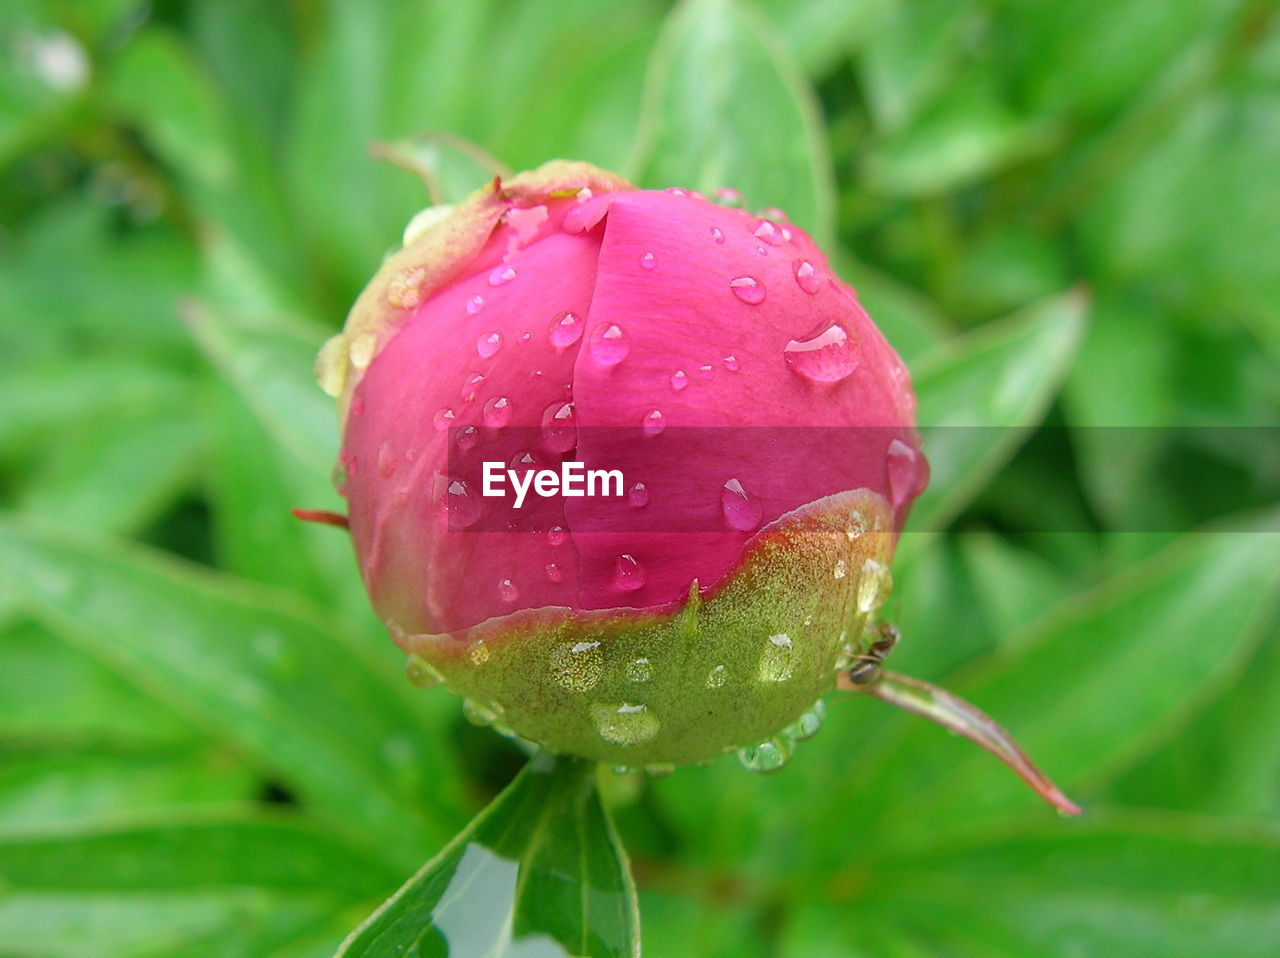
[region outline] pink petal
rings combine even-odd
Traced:
[[[617,194],[607,214],[588,329],[613,323],[624,331],[629,348],[624,360],[608,365],[581,350],[575,366],[575,392],[582,434],[580,454],[588,468],[622,468],[628,483],[645,482],[651,497],[641,517],[624,500],[572,499],[565,508],[582,562],[582,608],[659,605],[684,597],[693,578],[708,588],[733,569],[749,533],[724,522],[722,497],[726,481],[735,480],[760,504],[763,523],[822,496],[862,486],[887,495],[886,451],[893,438],[904,435],[914,444],[913,424],[898,399],[901,388],[892,375],[898,359],[846,286],[828,284],[813,295],[796,282],[796,261],[809,261],[826,276],[830,266],[802,232],[793,228],[791,242],[764,247],[753,233],[758,219],[690,197],[658,192]],[[783,357],[788,343],[837,322],[857,345],[857,366],[841,381],[816,383],[796,374]],[[632,555],[648,570],[645,585],[634,592],[618,588],[614,567],[619,555]],[[752,277],[766,294],[758,305],[743,301],[729,284],[740,277]],[[667,426],[660,435],[645,436],[640,423],[655,410],[659,410]],[[686,388],[673,389],[671,376],[679,370],[687,374]],[[634,432],[590,429],[601,426],[634,427]],[[731,371],[723,360],[731,355],[738,371]],[[716,243],[712,230],[720,229],[725,241]],[[732,428],[686,431],[688,426]],[[652,253],[652,269],[641,264]]]
[[[348,419],[345,450],[357,465],[347,484],[351,528],[365,581],[380,612],[404,632],[446,633],[522,608],[577,605],[578,561],[572,540],[550,548],[546,530],[566,524],[561,501],[530,496],[521,510],[495,517],[498,500],[481,499],[483,460],[513,461],[539,433],[544,409],[570,397],[576,349],[556,348],[548,335],[553,318],[565,309],[586,317],[590,308],[600,233],[576,235],[545,231],[508,261],[516,276],[494,287],[488,277],[503,258],[510,237],[500,229],[467,277],[442,290],[423,305],[371,364],[352,402],[367,410]],[[481,515],[469,529],[452,528],[438,501],[460,479]],[[433,419],[445,409],[453,412],[452,429],[476,428],[475,446],[450,448],[450,432],[436,430]],[[505,397],[509,422],[499,429],[485,425],[485,404]],[[487,357],[476,345],[496,334],[502,343]],[[506,531],[506,518],[517,519],[517,531]],[[545,569],[554,560],[555,579]],[[476,372],[485,378],[468,386]]]

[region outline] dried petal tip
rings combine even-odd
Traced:
[[[1065,796],[1056,785],[1045,776],[1026,755],[1008,732],[988,716],[971,704],[932,684],[891,672],[880,672],[874,681],[863,683],[846,674],[840,676],[838,686],[839,690],[864,692],[905,710],[927,718],[949,730],[971,740],[1002,760],[1040,796],[1063,814],[1077,816],[1083,810]]]

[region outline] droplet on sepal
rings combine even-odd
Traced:
[[[588,710],[600,736],[610,743],[625,746],[636,746],[652,740],[659,732],[661,725],[659,718],[644,705],[623,702],[617,704],[593,703]]]

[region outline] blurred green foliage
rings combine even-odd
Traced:
[[[933,434],[934,484],[913,520],[901,546],[891,613],[906,634],[894,667],[950,685],[1003,720],[1089,813],[1058,822],[986,755],[867,701],[834,702],[825,730],[778,776],[749,776],[729,760],[650,782],[601,779],[637,877],[646,953],[655,956],[1272,956],[1280,952],[1280,502],[1280,393],[1280,11],[1273,2],[989,0],[693,0],[687,3],[337,0],[9,0],[0,11],[0,867],[0,956],[326,956],[514,776],[524,757],[504,740],[463,723],[455,699],[413,689],[368,607],[342,535],[293,521],[289,507],[341,508],[327,478],[337,447],[331,407],[310,381],[312,355],[427,196],[415,177],[370,157],[367,146],[440,130],[469,139],[515,170],[563,155],[626,171],[648,186],[738,187],[834,243],[833,256],[915,372],[924,424],[1000,427]],[[543,784],[528,777],[475,827],[532,872],[629,893],[606,819],[574,768]],[[451,196],[484,174],[438,141],[417,141]],[[550,885],[524,895],[550,932],[583,916]],[[453,845],[401,900],[429,912],[441,876],[462,866]],[[581,949],[613,954],[630,918],[617,911]],[[518,798],[541,824],[526,837],[498,827]],[[556,816],[567,796],[583,810],[576,827]],[[546,855],[580,846],[577,867]]]

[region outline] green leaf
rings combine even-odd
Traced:
[[[64,435],[47,463],[32,475],[18,506],[22,511],[41,514],[67,525],[121,532],[135,530],[155,516],[192,482],[203,435],[190,409],[148,410],[140,415],[116,415],[98,418]]]
[[[920,406],[917,413],[931,470],[930,485],[913,506],[909,529],[938,530],[954,517],[1009,457],[1044,414],[1070,364],[1084,327],[1085,300],[1075,291],[1042,302],[1008,319],[950,342],[918,361],[912,374]],[[907,551],[913,547],[909,536],[902,542]]]
[[[957,544],[963,555],[992,633],[1001,644],[1026,639],[1026,628],[1068,596],[1072,584],[1040,556],[1029,550],[1020,548],[1014,541],[988,533],[971,533],[960,538]]]
[[[0,760],[0,835],[20,833],[38,826],[88,824],[136,816],[151,809],[194,808],[247,802],[261,789],[260,779],[225,753],[204,749],[170,754],[113,754],[101,751],[6,752]]]
[[[96,415],[180,408],[191,404],[192,384],[186,375],[158,364],[142,362],[135,358],[102,356],[59,358],[6,370],[0,378],[0,443],[7,451]]]
[[[933,852],[904,856],[883,865],[858,913],[879,913],[882,923],[916,933],[949,954],[1057,956],[1134,954],[1152,958],[1196,958],[1209,954],[1264,958],[1273,954],[1280,939],[1280,837],[1272,830],[1232,826],[1194,818],[1137,816],[1075,826],[1047,827]],[[857,934],[849,922],[846,934]]]
[[[924,2],[894,2],[878,25],[874,42],[869,44],[857,62],[867,90],[868,104],[879,128],[888,132],[903,127],[952,80],[960,70],[967,37],[978,31],[984,19],[983,11],[971,0],[928,0]]]
[[[1175,504],[1166,501],[1166,491],[1153,472],[1164,443],[1173,437],[1175,430],[1161,428],[1177,421],[1173,374],[1178,344],[1157,313],[1141,302],[1110,297],[1101,299],[1064,392],[1064,405],[1073,425],[1072,438],[1080,460],[1081,481],[1093,507],[1109,525],[1120,530],[1175,529],[1182,527]]]
[[[661,5],[623,0],[561,0],[555,4],[530,4],[505,7],[500,15],[491,14],[481,33],[483,45],[476,53],[487,62],[485,91],[475,91],[465,111],[464,132],[484,143],[516,169],[531,168],[555,156],[587,160],[608,169],[620,169],[626,161],[639,120],[642,105],[636,91],[642,88],[648,55],[657,37],[663,13]]]
[[[0,899],[0,949],[7,957],[80,958],[89,954],[103,958],[168,958],[175,955],[197,955],[201,958],[256,958],[316,926],[335,907],[332,896],[314,892],[286,893],[234,887],[207,891],[150,892],[139,894],[96,891],[72,895],[45,892],[11,893]]]
[[[827,245],[832,234],[833,196],[831,165],[814,98],[779,38],[745,8],[729,0],[684,0],[673,12],[651,62],[642,132],[631,166],[638,184],[656,188],[678,186],[710,194],[723,186],[740,190],[753,207],[775,206],[785,210],[793,221],[814,234],[820,245]]]
[[[192,819],[110,828],[60,829],[27,835],[15,834],[0,836],[0,869],[8,888],[29,891],[160,891],[233,886],[326,892],[359,900],[381,894],[395,882],[394,872],[367,853],[358,851],[333,836],[331,831],[299,820],[264,817],[242,820],[206,816],[204,820]]]
[[[486,61],[480,46],[492,23],[492,1],[461,4],[371,2],[355,4],[331,0],[321,6],[315,35],[299,70],[297,103],[285,172],[310,251],[337,289],[336,300],[349,303],[377,268],[385,252],[398,242],[411,216],[429,203],[424,187],[409,176],[367,155],[367,144],[375,140],[390,141],[429,129],[459,130],[473,98],[471,77],[475,65]]]
[[[999,720],[1047,772],[1087,807],[1095,791],[1184,727],[1197,710],[1235,675],[1271,621],[1280,589],[1280,536],[1263,532],[1225,532],[1192,535],[1078,601],[1065,603],[1031,633],[963,678],[943,683]],[[1003,773],[988,756],[913,722],[898,736],[881,736],[874,756],[864,756],[857,774],[833,794],[831,802],[844,803],[873,786],[881,800],[874,815],[866,809],[861,839],[877,849],[934,838],[939,833],[969,828],[975,820],[993,820],[1035,802],[1011,777],[995,779]]]
[[[397,654],[389,643],[361,644],[346,628],[294,597],[219,578],[146,550],[26,523],[0,522],[0,566],[25,605],[50,627],[119,670],[158,699],[238,749],[258,767],[298,790],[304,802],[328,815],[336,827],[382,849],[390,860],[403,861],[428,851],[458,817],[461,801],[450,786],[449,755],[438,720],[416,706],[408,683],[394,674]]]
[[[316,474],[327,478],[335,463],[338,450],[338,431],[335,403],[320,390],[314,375],[315,358],[325,337],[318,330],[245,316],[235,317],[209,306],[192,304],[187,313],[188,323],[203,352],[227,381],[235,387],[269,431],[273,440]]]
[[[5,362],[31,351],[37,343],[56,338],[59,346],[95,353],[126,348],[136,363],[140,352],[187,357],[192,351],[176,315],[179,298],[190,294],[197,277],[196,248],[186,236],[163,222],[121,231],[112,224],[113,209],[90,191],[69,192],[46,204],[12,236],[12,245],[0,260],[0,307],[8,320],[0,329]]]
[[[0,165],[8,162],[31,144],[38,143],[50,133],[59,130],[73,115],[73,107],[87,84],[90,72],[89,55],[83,44],[73,35],[57,27],[24,3],[7,3],[0,13],[0,33],[5,39],[5,53],[0,59]]]
[[[170,710],[139,694],[137,690],[88,654],[32,624],[20,622],[0,632],[0,736],[10,747],[39,749],[96,747],[145,750],[191,744],[200,740],[194,729]]]
[[[838,252],[835,259],[840,276],[855,287],[859,299],[888,341],[906,362],[913,364],[916,358],[942,345],[951,335],[951,326],[927,297],[870,266]]]
[[[238,122],[224,90],[217,85],[181,35],[153,23],[140,31],[112,62],[107,79],[108,103],[122,121],[135,126],[149,145],[171,168],[177,187],[204,228],[206,247],[231,246],[271,280],[272,305],[296,309],[318,297],[315,273],[303,270],[299,228],[286,201],[280,171],[272,163],[267,145],[251,125]]]
[[[757,5],[774,22],[796,58],[811,78],[817,80],[834,69],[842,57],[864,46],[869,38],[874,37],[895,4],[892,0],[862,0],[852,3],[842,0],[760,0]]]
[[[626,858],[597,795],[591,763],[538,753],[510,786],[455,839],[350,936],[340,953],[341,958],[442,955],[511,956],[566,953],[578,956],[639,956],[639,933],[635,896]]]
[[[301,522],[290,513],[294,507],[346,513],[346,506],[329,479],[337,457],[339,427],[334,403],[316,384],[313,369],[321,338],[314,330],[240,316],[202,305],[191,308],[188,321],[201,347],[226,383],[212,386],[205,411],[213,442],[210,468],[219,554],[230,569],[245,577],[301,591],[364,622],[371,616],[349,539],[337,529]],[[278,548],[263,551],[261,542],[275,542]]]
[[[865,178],[871,190],[897,196],[940,196],[988,176],[1001,167],[1051,147],[1055,139],[1053,128],[1042,121],[1018,118],[1002,100],[998,80],[990,70],[973,67],[962,72],[935,106],[921,114],[913,123],[881,141],[864,159]]]
[[[1150,82],[1159,80],[1188,48],[1222,33],[1229,17],[1239,8],[1229,3],[1155,4],[1139,0],[1120,0],[1104,8],[1072,4],[1067,0],[1036,0],[1002,10],[1014,54],[1005,60],[1010,78],[1022,89],[1025,99],[1039,111],[1096,114],[1136,101]],[[1063,29],[1064,19],[1071,17],[1072,29]]]
[[[770,943],[763,931],[757,901],[747,900],[725,903],[709,901],[711,888],[696,889],[703,894],[690,894],[688,890],[661,890],[656,888],[640,892],[640,901],[644,922],[644,954],[701,956],[732,955],[736,958],[769,958],[773,953]]]
[[[1140,152],[1135,162],[1108,171],[1109,179],[1081,215],[1081,236],[1095,272],[1115,284],[1150,284],[1165,309],[1203,315],[1210,329],[1221,329],[1225,317],[1246,324],[1276,362],[1280,360],[1280,331],[1272,305],[1280,295],[1280,264],[1268,249],[1276,231],[1280,186],[1268,173],[1280,142],[1280,101],[1275,80],[1260,63],[1255,76],[1242,76],[1235,83],[1172,106],[1165,134]],[[1147,123],[1144,128],[1161,130],[1161,123]]]
[[[277,443],[243,399],[224,383],[213,384],[204,407],[212,434],[209,485],[216,552],[222,565],[239,576],[305,593],[326,606],[343,610],[357,622],[375,624],[348,535],[343,529],[300,521],[290,512],[294,507],[344,512],[346,507],[323,472],[314,469]],[[261,549],[263,541],[275,544],[272,550]]]
[[[1280,684],[1280,643],[1264,640],[1231,683],[1197,720],[1167,745],[1118,781],[1109,794],[1127,805],[1184,809],[1205,814],[1246,816],[1273,821],[1280,819],[1280,698],[1272,693]]]
[[[5,894],[0,899],[0,954],[155,958],[178,954],[217,958],[255,958],[309,933],[335,911],[378,896],[394,885],[394,874],[376,860],[336,840],[328,830],[288,818],[206,819],[157,822],[113,828],[67,829],[0,838],[0,873],[5,876]]]
[[[239,116],[254,125],[259,135],[277,145],[286,135],[290,96],[298,49],[292,30],[290,10],[286,5],[257,3],[253,0],[225,0],[214,4],[197,4],[190,11],[195,42],[209,66],[209,72]]]

